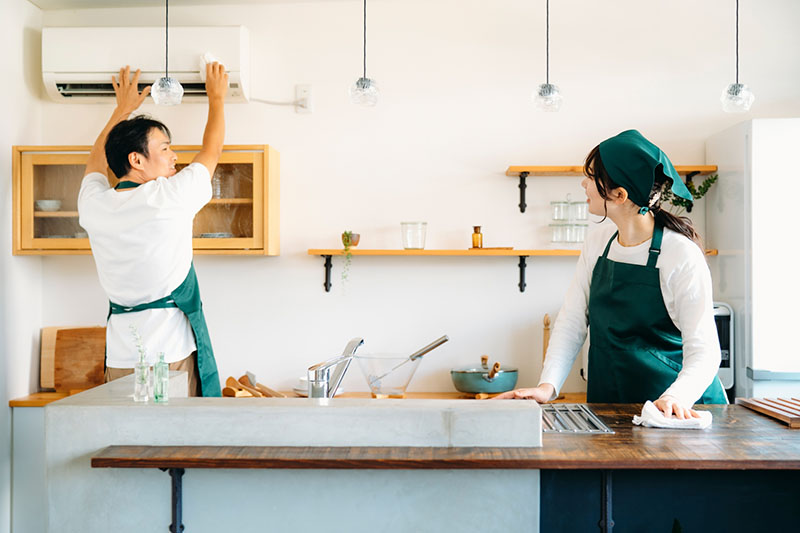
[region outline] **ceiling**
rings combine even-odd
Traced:
[[[164,0],[28,0],[33,4],[43,10],[82,9],[126,8],[135,7],[164,6]],[[232,2],[223,0],[170,0],[170,4],[174,6],[190,6],[213,5],[238,4],[258,4],[281,3],[297,3],[303,1],[320,1],[318,0],[236,0]]]

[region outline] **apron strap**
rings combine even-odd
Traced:
[[[663,234],[663,228],[660,224],[656,223],[654,228],[648,260],[646,267],[649,268],[655,268],[661,250],[661,246]]]
[[[607,258],[612,242],[616,239],[618,235],[618,231],[616,231],[609,240],[601,257],[603,258]]]
[[[125,180],[126,181],[121,181],[113,188],[116,190],[135,188],[142,184],[134,182],[133,181]]]
[[[113,314],[122,314],[141,311],[143,310],[150,309],[169,308],[178,307],[171,295],[169,295],[154,301],[134,306],[125,306],[109,301],[110,307],[109,316]]]

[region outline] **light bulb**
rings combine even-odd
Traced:
[[[184,91],[178,80],[170,77],[162,77],[155,82],[151,88],[151,95],[156,105],[166,105],[168,106],[180,104]]]
[[[378,100],[379,92],[377,85],[374,79],[364,77],[360,77],[349,90],[351,101],[355,104],[366,106],[375,106]]]
[[[723,111],[730,113],[743,113],[749,111],[755,97],[745,84],[734,83],[727,86],[723,92],[720,99],[722,103]]]
[[[554,112],[560,109],[562,102],[562,97],[558,88],[556,85],[546,83],[540,85],[537,90],[532,96],[537,107],[545,111]]]

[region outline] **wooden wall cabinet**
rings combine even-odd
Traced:
[[[196,254],[279,255],[279,153],[268,145],[234,145],[225,147],[212,180],[213,199],[195,216],[193,230],[193,247]],[[91,249],[85,231],[78,223],[77,199],[90,147],[82,146],[13,146],[13,254],[21,255],[91,254]],[[172,146],[178,157],[177,170],[189,164],[199,150],[200,146]],[[109,183],[113,187],[118,181],[109,170]]]

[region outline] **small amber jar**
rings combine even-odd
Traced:
[[[482,248],[482,241],[481,226],[474,226],[474,232],[472,235],[472,248]]]

